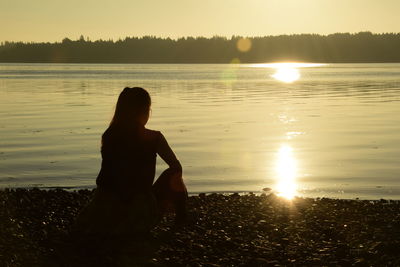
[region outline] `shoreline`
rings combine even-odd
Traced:
[[[51,266],[85,266],[89,265],[106,266],[177,266],[183,265],[198,266],[203,265],[224,266],[228,265],[275,266],[324,265],[348,266],[380,265],[393,266],[400,265],[398,250],[400,246],[400,200],[351,200],[320,198],[295,198],[290,201],[280,198],[273,194],[268,195],[244,194],[201,194],[189,197],[189,209],[192,219],[184,228],[174,230],[172,217],[165,217],[145,239],[131,239],[126,242],[119,241],[111,245],[108,240],[105,246],[99,247],[101,243],[92,240],[84,245],[78,245],[69,237],[68,232],[81,208],[85,206],[93,194],[93,190],[82,190],[71,192],[59,189],[49,190],[35,189],[0,190],[0,248],[3,252],[0,256],[0,266],[24,266],[28,265]]]
[[[361,194],[357,196],[357,195],[345,197],[336,197],[341,194],[333,194],[337,192],[329,192],[324,195],[305,193],[300,193],[294,196],[294,198],[319,199],[345,200],[376,201],[386,200],[389,201],[400,201],[400,195],[396,198],[386,196],[378,197],[366,197]],[[43,191],[61,190],[66,191],[71,193],[75,193],[79,191],[86,190],[91,191],[96,189],[96,185],[92,186],[33,186],[11,187],[0,187],[0,191],[31,190],[45,190]],[[218,194],[225,195],[238,194],[242,196],[244,195],[251,194],[258,196],[265,194],[267,195],[271,194],[280,195],[275,190],[268,188],[268,190],[255,190],[251,191],[241,190],[232,190],[200,191],[188,191],[188,196],[197,196],[201,194],[211,195],[212,194]],[[378,187],[382,189],[382,186]]]

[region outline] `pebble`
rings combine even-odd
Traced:
[[[79,212],[94,194],[92,190],[80,190],[76,192],[69,192],[59,189],[52,190],[26,189],[0,189],[0,266],[209,266],[349,266],[400,266],[400,259],[398,255],[400,244],[400,202],[387,200],[372,201],[352,200],[296,198],[289,202],[281,199],[273,194],[258,196],[254,194],[201,194],[189,198],[189,214],[192,219],[182,228],[173,227],[173,216],[168,216],[162,220],[146,238],[135,241],[135,237],[124,241],[100,240],[95,236],[93,240],[70,236],[70,231]]]

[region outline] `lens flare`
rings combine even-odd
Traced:
[[[252,44],[250,39],[246,38],[242,38],[237,41],[237,49],[241,52],[248,52],[251,48]]]

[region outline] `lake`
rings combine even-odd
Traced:
[[[112,116],[118,95],[125,86],[139,86],[149,90],[153,100],[152,110],[148,128],[162,131],[184,167],[184,178],[190,193],[207,192],[262,192],[263,187],[288,198],[295,196],[374,199],[384,198],[400,199],[400,64],[222,64],[216,65],[200,64],[1,64],[0,68],[0,187],[61,187],[73,189],[94,187],[101,161],[100,150],[100,139]],[[166,166],[158,159],[157,174]]]

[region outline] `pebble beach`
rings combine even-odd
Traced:
[[[400,266],[400,200],[354,200],[319,198],[295,198],[291,200],[283,199],[273,194],[201,194],[189,197],[190,218],[187,224],[178,228],[174,226],[172,217],[165,217],[149,235],[119,239],[107,240],[94,237],[86,238],[72,235],[70,231],[79,212],[88,202],[93,194],[93,190],[67,191],[59,189],[50,190],[32,189],[1,189],[0,194],[0,266]]]

